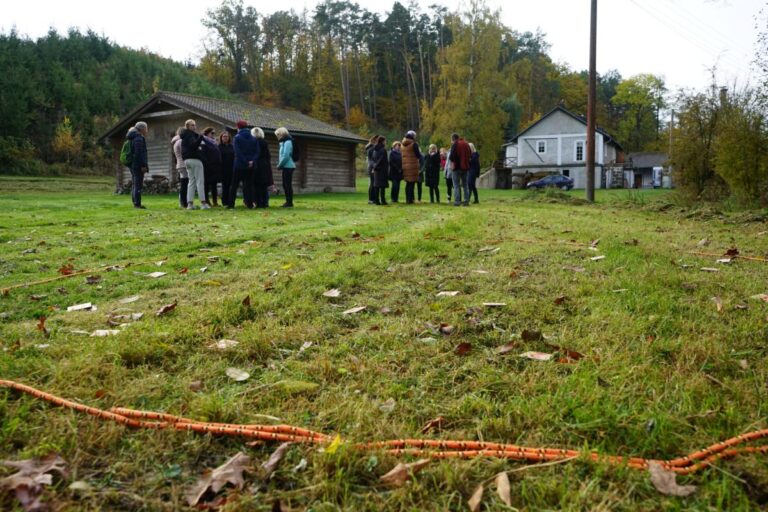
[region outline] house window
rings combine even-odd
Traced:
[[[582,141],[577,141],[575,145],[575,161],[579,162],[584,161],[584,142]]]
[[[566,169],[562,171],[562,175],[568,177],[570,177],[570,170]]]
[[[545,140],[541,140],[537,141],[537,153],[542,154],[546,153],[547,146]]]

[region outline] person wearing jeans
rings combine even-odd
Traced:
[[[293,140],[285,127],[280,127],[274,132],[279,142],[279,146],[278,169],[282,171],[282,182],[286,200],[282,207],[289,208],[293,208],[293,174],[296,166],[293,160]]]
[[[469,191],[467,179],[467,175],[470,165],[471,149],[465,140],[455,133],[452,136],[453,143],[449,155],[449,159],[453,166],[452,172],[453,174],[453,184],[454,206],[469,206]],[[462,191],[463,193],[463,203],[462,200]]]

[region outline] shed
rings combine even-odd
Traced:
[[[177,130],[188,118],[194,118],[200,131],[207,126],[213,126],[219,133],[225,129],[234,134],[238,119],[246,120],[250,125],[263,128],[272,155],[273,167],[277,164],[278,143],[273,131],[282,125],[289,130],[300,150],[302,157],[293,176],[296,193],[317,192],[355,192],[355,165],[357,144],[367,141],[357,135],[295,111],[261,106],[249,102],[226,100],[180,93],[160,91],[123,117],[99,139],[109,142],[115,156],[116,184],[119,190],[131,179],[130,171],[120,164],[118,157],[128,129],[139,121],[147,122],[149,131],[147,141],[150,176],[158,179],[167,178],[174,185],[179,179],[172,162],[172,148],[170,142]]]
[[[628,161],[625,167],[625,182],[627,188],[658,188],[662,186],[662,178],[667,167],[668,155],[663,152],[636,152],[628,155]]]

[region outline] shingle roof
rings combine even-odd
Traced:
[[[627,155],[629,160],[631,160],[633,167],[638,169],[643,168],[663,167],[668,159],[667,154],[663,152],[638,152]]]
[[[358,135],[313,118],[296,111],[260,106],[249,102],[219,99],[174,92],[160,91],[123,118],[101,138],[109,137],[116,133],[122,134],[126,125],[134,118],[156,102],[162,101],[219,122],[226,127],[234,129],[238,120],[246,120],[250,126],[258,126],[267,131],[283,126],[293,134],[354,142],[366,142]]]

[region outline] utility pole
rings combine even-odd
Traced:
[[[589,65],[589,86],[587,116],[587,137],[586,180],[586,199],[590,202],[594,202],[595,194],[595,160],[596,146],[595,142],[596,120],[596,56],[597,22],[597,0],[591,0],[590,54]]]

